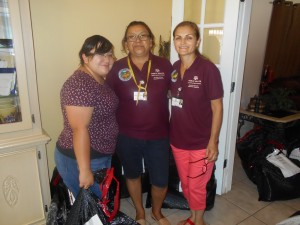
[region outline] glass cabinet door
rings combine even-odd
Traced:
[[[26,67],[23,44],[21,20],[18,8],[18,1],[4,0],[0,0],[0,133],[4,133],[14,131],[31,128],[31,122],[27,88]]]

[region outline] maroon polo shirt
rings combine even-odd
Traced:
[[[223,97],[223,88],[220,73],[217,67],[211,62],[200,56],[198,56],[190,67],[185,72],[183,79],[181,81],[180,68],[181,61],[176,61],[173,66],[178,73],[173,75],[172,76],[171,92],[173,97],[178,97],[183,100],[182,108],[174,106],[171,107],[171,126],[170,134],[171,144],[178,148],[194,150],[197,149],[202,149],[206,148],[210,137],[212,119],[211,100],[218,99]]]
[[[112,69],[108,75],[107,81],[119,98],[119,105],[117,111],[117,119],[119,126],[120,134],[139,139],[150,140],[165,138],[169,136],[169,117],[167,93],[170,88],[171,75],[173,68],[169,60],[150,54],[151,68],[148,81],[147,79],[149,60],[145,63],[141,71],[130,61],[133,72],[137,82],[139,84],[142,79],[144,83],[143,87],[147,82],[147,101],[139,100],[137,105],[133,97],[134,93],[138,91],[138,88],[134,81],[133,76],[130,71],[126,57],[115,62]]]

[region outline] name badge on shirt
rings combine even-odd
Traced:
[[[182,108],[183,104],[183,99],[172,97],[171,105],[177,107]]]
[[[137,101],[138,100],[147,101],[147,92],[134,92],[134,100]]]

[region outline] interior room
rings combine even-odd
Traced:
[[[64,82],[79,65],[78,52],[85,38],[94,34],[104,35],[113,43],[116,59],[127,56],[122,50],[121,38],[129,21],[140,20],[146,22],[154,33],[156,40],[155,54],[161,54],[161,43],[172,43],[172,31],[175,25],[184,18],[201,19],[199,15],[194,15],[195,11],[203,13],[202,3],[209,0],[187,0],[183,1],[165,0],[161,1],[157,0],[146,1],[136,0],[124,1],[120,0],[112,1],[89,0],[85,2],[78,0],[27,0],[22,1],[4,0],[9,6],[13,15],[12,26],[18,28],[13,31],[15,40],[16,54],[15,62],[10,62],[11,58],[1,58],[1,68],[6,64],[2,60],[8,61],[8,65],[15,63],[19,72],[26,75],[17,79],[21,88],[18,103],[22,110],[21,124],[14,122],[0,125],[0,172],[0,186],[9,183],[12,188],[6,188],[0,196],[0,224],[7,224],[7,219],[26,207],[21,217],[12,221],[10,225],[31,224],[45,224],[47,214],[46,210],[51,200],[49,182],[55,168],[54,153],[57,139],[63,127],[63,119],[60,106],[60,91]],[[265,58],[273,6],[271,0],[246,0],[247,6],[243,8],[244,0],[237,3],[222,0],[218,0],[213,4],[206,3],[208,7],[215,8],[217,14],[222,15],[227,11],[223,18],[229,18],[228,11],[237,16],[237,21],[234,26],[224,26],[225,22],[213,23],[213,29],[224,31],[224,39],[227,30],[235,29],[233,47],[230,52],[225,48],[225,54],[230,55],[232,60],[228,63],[215,51],[221,52],[222,44],[217,48],[212,45],[201,46],[201,51],[208,54],[211,50],[211,58],[217,64],[221,71],[227,71],[225,67],[230,67],[232,79],[223,75],[222,79],[229,79],[225,86],[228,90],[228,101],[225,105],[226,114],[229,114],[223,133],[232,132],[230,137],[231,143],[226,142],[226,136],[223,143],[228,148],[217,163],[217,180],[221,178],[223,182],[218,188],[213,207],[205,213],[205,219],[209,225],[275,225],[300,211],[300,198],[274,201],[260,201],[257,187],[249,178],[235,149],[237,134],[242,137],[254,127],[253,122],[246,120],[239,126],[239,110],[247,110],[251,99],[259,94],[262,75],[266,64]],[[163,213],[173,225],[189,216],[189,210],[164,208]],[[120,211],[135,219],[135,211],[131,198],[121,198]],[[151,217],[151,209],[146,208],[146,224],[157,224]],[[173,62],[177,56],[171,44],[171,50],[166,54]],[[229,89],[235,79],[235,98],[230,98]],[[32,199],[34,209],[26,209],[27,199]],[[292,83],[299,93],[299,79]],[[207,27],[201,25],[201,31],[205,32]],[[300,4],[300,0],[291,0],[295,4]],[[7,13],[0,4],[1,13]],[[146,202],[147,195],[145,192],[142,199]],[[177,10],[188,16],[181,17]],[[226,169],[222,169],[226,161],[227,165]],[[209,34],[205,33],[204,37],[208,39]],[[1,34],[5,29],[0,27]],[[248,20],[241,17],[242,13]],[[31,177],[29,183],[27,175]],[[235,6],[230,8],[230,3]],[[242,24],[242,20],[248,23]]]

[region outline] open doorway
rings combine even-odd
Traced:
[[[273,5],[271,1],[265,0],[259,0],[261,1],[254,0],[252,4],[252,8],[247,50],[245,62],[244,78],[243,81],[241,97],[241,102],[240,107],[243,109],[247,109],[250,99],[259,93],[259,88],[263,69],[265,64],[271,60],[273,64],[276,63],[274,58],[272,58],[265,63],[265,55],[272,55],[271,51],[266,49],[274,48],[277,52],[279,48],[278,44],[272,43],[268,44],[269,28],[272,15]],[[247,123],[241,128],[241,136],[250,129],[251,129],[253,124]],[[300,0],[294,0],[293,3],[300,3]],[[291,10],[286,7],[284,11]],[[276,22],[280,24],[284,22],[278,21]],[[291,5],[290,0],[287,4]],[[277,60],[282,61],[281,59],[275,59]],[[298,82],[295,80],[294,84]],[[285,2],[283,1],[276,1],[279,2]],[[272,42],[276,42],[276,39]],[[277,28],[275,28],[275,33]],[[279,69],[282,70],[286,69]]]

